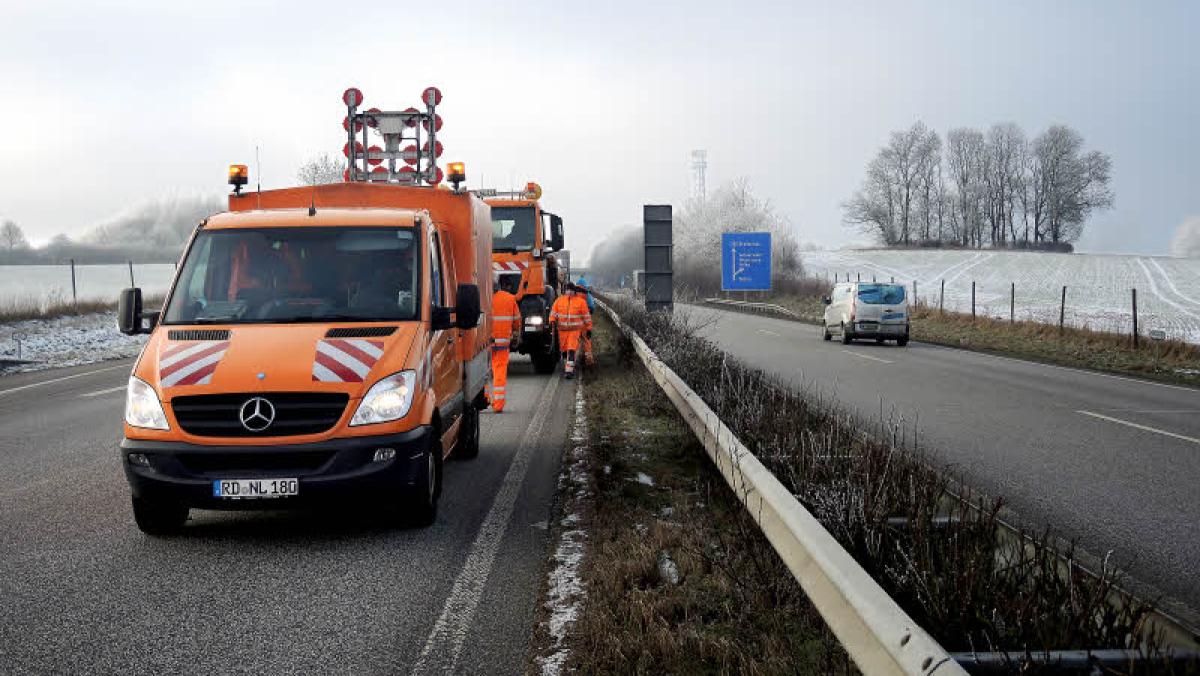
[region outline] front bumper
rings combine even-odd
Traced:
[[[134,496],[169,501],[204,509],[272,509],[335,501],[340,502],[361,501],[395,494],[419,483],[426,470],[426,454],[431,452],[430,427],[421,427],[399,434],[335,439],[319,443],[260,446],[225,446],[125,439],[120,444],[122,463]],[[255,479],[296,478],[299,484],[297,496],[266,499],[234,499],[213,497],[213,482],[222,479]],[[374,461],[375,451],[381,448],[396,449],[392,460]],[[128,456],[134,453],[142,453],[149,462],[149,467],[133,464]]]

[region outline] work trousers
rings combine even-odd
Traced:
[[[509,348],[505,346],[500,348],[493,348],[492,355],[492,383],[490,387],[489,399],[494,410],[498,412],[504,410],[506,399],[507,372],[510,356]]]

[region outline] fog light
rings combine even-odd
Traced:
[[[129,453],[128,458],[131,465],[149,468],[150,464],[148,457],[142,453]]]
[[[386,462],[394,459],[396,455],[396,450],[392,448],[380,448],[375,451],[373,462]]]

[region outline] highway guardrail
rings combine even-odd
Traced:
[[[860,670],[868,674],[943,675],[968,673],[940,645],[905,612],[767,468],[745,447],[709,406],[632,331],[608,305],[597,299],[596,303],[629,339],[645,366],[703,444],[709,456]]]

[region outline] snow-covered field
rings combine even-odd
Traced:
[[[18,359],[18,340],[20,344],[19,358],[33,363],[4,367],[0,366],[0,374],[85,364],[111,359],[136,356],[146,340],[146,336],[126,336],[119,333],[116,327],[116,312],[105,312],[86,315],[62,317],[46,320],[33,320],[0,324],[0,359]]]
[[[1066,322],[1073,325],[1128,333],[1132,329],[1131,290],[1137,288],[1139,329],[1144,334],[1156,328],[1165,331],[1168,337],[1200,344],[1200,259],[1120,255],[951,250],[842,250],[803,252],[803,260],[809,275],[856,279],[888,281],[904,282],[912,293],[912,282],[917,281],[917,293],[922,303],[937,306],[941,281],[945,280],[945,308],[969,313],[972,281],[976,283],[977,313],[1008,318],[1010,284],[1016,284],[1016,318],[1057,323],[1063,285],[1067,286]]]

